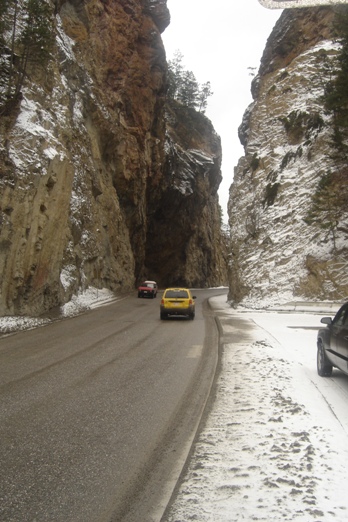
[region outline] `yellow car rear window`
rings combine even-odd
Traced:
[[[187,291],[181,290],[175,291],[177,290],[170,290],[166,292],[165,297],[166,298],[183,298],[187,299],[189,297]]]

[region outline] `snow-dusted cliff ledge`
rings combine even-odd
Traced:
[[[230,298],[232,302],[250,306],[266,306],[293,300],[342,299],[348,296],[348,263],[347,238],[348,216],[342,212],[334,237],[317,222],[308,226],[305,221],[311,207],[313,195],[322,176],[330,171],[343,168],[338,159],[333,160],[331,116],[324,111],[322,96],[325,83],[329,78],[329,69],[323,66],[337,54],[339,47],[331,36],[333,11],[329,8],[284,11],[267,43],[258,77],[253,82],[254,101],[247,111],[240,129],[240,136],[245,149],[245,156],[240,159],[230,191],[229,210],[231,233],[230,266]]]

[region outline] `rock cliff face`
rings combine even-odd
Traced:
[[[22,92],[22,99],[16,114],[0,119],[0,314],[39,314],[67,301],[75,294],[88,286],[105,287],[116,292],[130,291],[142,277],[158,278],[159,284],[179,283],[203,285],[220,284],[227,278],[223,255],[217,249],[221,236],[216,190],[220,182],[220,143],[207,119],[200,120],[200,130],[193,139],[176,109],[168,108],[172,121],[178,120],[184,129],[175,137],[172,122],[168,126],[167,138],[165,117],[167,64],[161,34],[170,21],[166,0],[59,0],[54,3],[56,11],[56,47],[46,75],[32,73]]]
[[[321,179],[329,173],[344,173],[346,162],[336,154],[333,145],[333,117],[324,110],[323,93],[332,73],[339,46],[333,39],[333,24],[334,10],[329,8],[287,10],[283,12],[266,45],[258,76],[253,80],[252,89],[254,101],[246,111],[239,133],[246,155],[240,159],[230,191],[229,210],[231,233],[230,266],[230,298],[232,302],[248,305],[265,306],[293,300],[329,300],[342,299],[348,296],[347,263],[347,211],[340,213],[336,223],[326,227],[319,217],[309,225],[308,219],[313,203],[313,195],[317,192]]]
[[[147,245],[146,261],[149,272],[154,273],[159,281],[166,281],[168,285],[181,284],[193,287],[204,287],[227,283],[226,247],[221,237],[221,212],[218,202],[217,191],[222,178],[220,169],[222,156],[220,138],[216,134],[210,121],[200,113],[171,101],[166,107],[167,134],[166,143],[166,155],[163,180],[159,190],[152,189],[151,208],[155,210],[150,223]]]

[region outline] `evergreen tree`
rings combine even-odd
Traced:
[[[181,88],[183,83],[184,68],[182,64],[183,58],[182,53],[177,49],[174,54],[173,59],[168,62],[168,77],[169,83],[168,96],[171,98],[176,99],[177,95]]]
[[[213,94],[212,90],[211,89],[211,85],[209,81],[205,83],[201,86],[201,87],[198,94],[198,108],[199,112],[201,112],[205,113],[205,109],[206,111],[208,97],[212,96]]]
[[[0,0],[0,37],[1,41],[0,45],[4,40],[3,35],[4,37],[4,32],[6,28],[6,20],[11,0]]]
[[[0,70],[2,80],[0,84],[0,115],[11,110],[11,106],[16,102],[29,72],[29,68],[37,67],[45,68],[49,59],[54,40],[54,28],[52,16],[52,6],[45,0],[0,0],[0,11],[2,23],[0,25]]]
[[[208,97],[212,95],[210,82],[207,82],[200,86],[195,77],[194,72],[185,70],[185,69],[182,63],[183,59],[183,55],[178,49],[174,54],[173,59],[168,61],[168,81],[169,85],[168,90],[168,97],[176,100],[188,107],[196,109],[200,112],[205,112],[207,105]]]
[[[9,15],[10,0],[0,0],[0,115],[1,113],[1,104],[4,94],[7,90],[7,80],[11,66],[11,60],[10,51],[6,39],[6,35],[8,27]]]
[[[184,75],[183,73],[182,83],[177,95],[177,100],[181,102],[184,105],[191,108],[196,108],[199,89],[198,83],[192,71],[185,71]]]
[[[20,61],[19,74],[17,80],[16,93],[17,95],[22,86],[29,65],[34,66],[38,65],[43,67],[47,64],[50,54],[53,42],[53,38],[52,11],[50,6],[44,1],[40,0],[28,0],[26,8],[26,12],[24,18],[24,28],[18,40],[19,55],[21,56]]]
[[[329,172],[321,177],[317,188],[312,198],[312,205],[304,221],[309,225],[316,223],[321,229],[326,230],[331,234],[334,244],[334,248],[336,248],[336,232],[344,214],[348,212],[348,169],[344,169],[335,173]]]
[[[333,113],[336,137],[335,142],[338,137],[338,142],[340,141],[337,133],[339,128],[348,128],[348,6],[341,6],[337,11],[335,25],[335,29],[338,41],[342,44],[338,55],[336,73],[325,87],[324,98],[326,109]]]

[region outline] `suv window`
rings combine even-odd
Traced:
[[[348,313],[348,306],[344,305],[337,313],[336,317],[334,319],[334,324],[337,326],[341,326],[345,323],[347,323]]]

